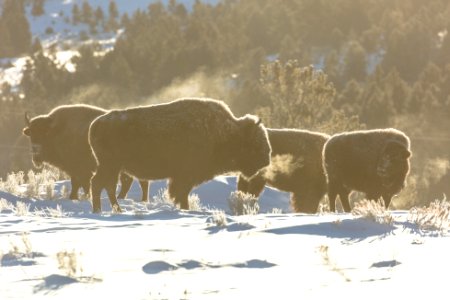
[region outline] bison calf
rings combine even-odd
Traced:
[[[92,122],[89,133],[89,141],[98,165],[97,171],[91,181],[91,192],[94,212],[101,212],[100,193],[105,188],[108,194],[112,207],[120,211],[114,192],[119,172],[123,171],[138,178],[148,180],[169,178],[168,193],[182,209],[188,209],[188,195],[193,187],[220,174],[233,171],[241,172],[248,178],[270,163],[270,147],[265,129],[254,116],[235,118],[230,110],[223,102],[206,99],[180,99],[169,103],[112,111],[99,117]]]
[[[335,212],[335,201],[338,194],[345,212],[350,212],[349,195],[352,190],[360,191],[366,194],[367,199],[378,199],[382,196],[386,208],[389,207],[392,197],[404,187],[406,177],[409,171],[410,140],[403,132],[393,129],[378,129],[343,133],[332,136],[324,146],[323,158],[328,184],[328,194],[331,211]]]
[[[32,156],[33,164],[38,168],[42,167],[43,163],[47,163],[59,168],[65,172],[70,176],[72,189],[71,188],[70,199],[78,199],[78,190],[82,187],[85,193],[88,193],[90,189],[90,180],[96,167],[96,162],[89,145],[88,140],[88,132],[90,124],[93,120],[107,111],[97,107],[88,105],[65,105],[54,108],[49,114],[41,115],[31,119],[26,115],[25,119],[26,123],[23,133],[29,137],[31,142]],[[122,184],[120,197],[125,197],[133,179],[124,173],[121,177]],[[143,192],[142,201],[148,200],[148,182],[141,182]]]
[[[266,184],[278,189],[291,193],[291,204],[296,212],[312,213],[316,212],[320,201],[326,192],[326,180],[322,165],[322,149],[329,136],[325,134],[304,130],[286,129],[267,129],[269,139],[272,149],[271,164],[250,179],[240,176],[238,182],[238,190],[252,194],[258,197]]]

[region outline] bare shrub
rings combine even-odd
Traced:
[[[450,203],[446,199],[445,194],[442,200],[436,200],[430,203],[428,207],[413,207],[409,212],[408,216],[408,220],[413,223],[418,225],[421,230],[436,231],[443,232],[449,228]]]
[[[258,214],[259,210],[259,206],[257,198],[254,195],[240,191],[235,191],[237,192],[232,192],[228,200],[229,205],[230,209],[234,215],[254,215]]]
[[[376,200],[378,201],[364,199],[364,200],[355,203],[352,213],[355,216],[359,216],[365,219],[371,220],[377,223],[381,224],[392,225],[394,221],[393,216],[387,211],[383,199]]]

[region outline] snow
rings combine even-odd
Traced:
[[[443,272],[449,268],[448,251],[450,243],[447,233],[425,232],[409,221],[406,211],[392,211],[395,222],[391,225],[383,225],[367,219],[342,213],[307,215],[289,212],[288,194],[267,187],[262,196],[260,215],[230,216],[226,199],[235,188],[236,178],[227,176],[221,176],[196,188],[202,205],[209,208],[198,211],[182,211],[155,201],[145,204],[132,200],[141,198],[138,184],[133,184],[128,199],[119,201],[125,213],[112,215],[106,196],[102,198],[104,214],[92,214],[90,202],[86,201],[24,199],[2,192],[0,206],[0,299],[73,299],[83,297],[142,299],[320,299],[327,297],[344,297],[348,299],[410,297],[445,297],[447,279]],[[218,226],[214,220],[217,208],[227,211],[225,226]],[[155,181],[151,187],[151,200],[166,186],[164,181]],[[20,202],[29,205],[28,213],[19,213]],[[59,191],[69,182],[58,182],[55,189]],[[287,213],[270,213],[276,207]],[[60,260],[66,263],[66,268],[58,268]],[[72,273],[68,272],[70,264],[74,267]]]

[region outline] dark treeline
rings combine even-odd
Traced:
[[[198,2],[190,9],[173,0],[166,6],[160,3],[151,4],[147,10],[121,16],[109,12],[93,14],[90,18],[115,21],[114,26],[125,28],[113,50],[104,55],[96,55],[102,49],[96,44],[86,44],[79,49],[80,55],[72,59],[77,71],[71,73],[54,62],[51,53],[44,54],[38,45],[29,46],[31,56],[18,91],[11,91],[7,85],[2,88],[3,100],[0,104],[0,132],[6,150],[0,166],[2,174],[26,167],[28,157],[20,151],[12,152],[6,147],[17,144],[23,123],[20,113],[27,109],[34,114],[46,112],[57,105],[65,103],[89,103],[108,108],[144,104],[157,101],[166,101],[167,90],[189,86],[193,79],[201,79],[200,89],[181,89],[183,96],[207,96],[225,100],[236,114],[255,113],[261,115],[268,126],[305,128],[329,133],[360,128],[395,127],[404,131],[411,137],[414,155],[412,159],[413,167],[408,187],[396,203],[401,206],[430,201],[449,189],[450,105],[450,2],[443,0],[420,1],[416,0],[225,0],[214,6]],[[82,7],[73,10],[79,15],[71,20],[84,20]],[[105,22],[94,22],[94,30]]]

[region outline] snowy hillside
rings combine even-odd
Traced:
[[[233,216],[216,213],[213,208],[227,209],[226,198],[235,188],[235,180],[231,177],[220,177],[196,188],[201,204],[210,208],[197,211],[180,211],[168,205],[155,203],[156,198],[147,205],[127,199],[120,202],[126,213],[110,215],[107,199],[103,199],[104,214],[100,215],[91,214],[90,202],[62,200],[52,201],[21,199],[4,192],[0,197],[0,299],[79,299],[85,297],[93,298],[124,299],[322,299],[341,296],[350,299],[445,297],[447,290],[445,271],[449,268],[448,251],[450,240],[446,232],[422,230],[410,219],[407,212],[391,212],[393,225],[380,224],[366,218],[344,214],[306,215],[300,214],[263,213],[256,215]],[[266,188],[261,205],[270,212],[274,206],[286,210],[287,194]],[[162,181],[152,185],[153,198],[164,185]],[[140,197],[139,188],[134,184],[130,197]],[[68,183],[59,181],[57,190]]]
[[[116,39],[123,31],[121,28],[114,32],[105,33],[100,31],[98,34],[93,35],[89,33],[89,26],[83,23],[79,23],[75,25],[71,22],[72,14],[72,9],[75,4],[81,9],[83,2],[87,2],[94,10],[100,7],[107,16],[108,12],[109,1],[103,0],[46,0],[44,6],[45,15],[39,16],[31,15],[32,5],[28,2],[25,7],[27,17],[33,39],[39,38],[44,49],[51,47],[55,47],[56,51],[56,58],[59,64],[64,66],[70,71],[74,70],[70,60],[73,56],[79,54],[76,50],[82,43],[91,43],[94,41],[101,45],[104,51],[111,50],[114,46]],[[26,57],[20,57],[22,58],[0,59],[0,85],[6,82],[14,88],[20,83],[22,76],[22,72],[26,62]],[[126,13],[131,16],[138,10],[146,11],[151,3],[159,2],[165,4],[169,2],[168,0],[115,0],[119,16],[121,16]],[[183,3],[188,10],[192,9],[195,0],[182,0],[176,2]],[[203,3],[216,4],[220,0],[202,0]],[[86,40],[79,38],[82,33],[86,33]]]

